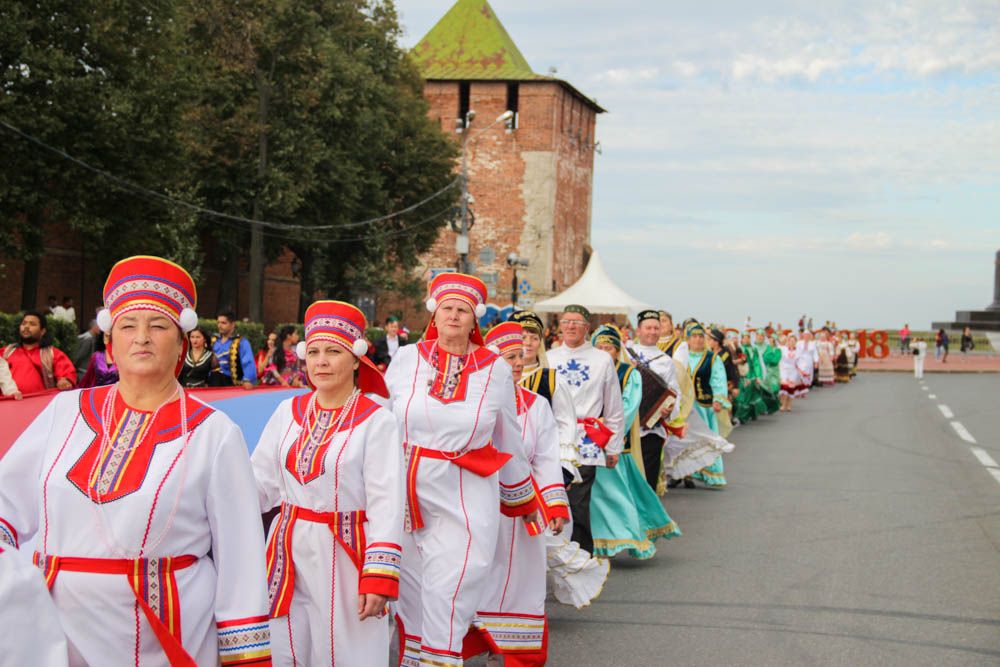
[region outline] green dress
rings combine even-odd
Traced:
[[[629,555],[638,559],[650,559],[656,552],[655,540],[661,538],[668,539],[681,535],[680,529],[667,513],[660,500],[637,468],[630,446],[630,435],[626,433],[626,446],[615,468],[597,467],[590,505],[594,557],[610,557],[627,550]],[[618,370],[623,396],[625,424],[632,424],[636,419],[641,397],[641,376],[630,365],[618,363]]]
[[[749,368],[749,373],[743,380],[741,392],[746,391],[753,402],[757,416],[775,413],[780,407],[780,402],[775,391],[770,388],[766,381],[766,360],[764,356],[766,345],[751,344],[742,346]],[[780,351],[778,357],[780,361]]]

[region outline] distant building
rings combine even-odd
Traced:
[[[491,303],[509,305],[512,273],[505,260],[510,252],[529,260],[529,267],[518,269],[518,278],[528,291],[518,299],[522,307],[548,297],[572,284],[582,273],[589,257],[596,116],[605,110],[567,82],[551,76],[535,74],[486,0],[459,0],[410,52],[425,78],[425,98],[430,102],[430,116],[438,121],[442,130],[461,142],[467,133],[469,186],[475,223],[470,234],[469,261],[491,290]],[[456,232],[446,227],[431,250],[422,258],[425,272],[457,267]],[[507,110],[515,112],[513,119],[476,135]],[[470,109],[477,115],[468,129],[465,118]]]

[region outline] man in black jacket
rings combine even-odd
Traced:
[[[394,316],[389,316],[385,322],[385,327],[386,336],[375,343],[375,348],[374,361],[380,370],[385,371],[391,361],[397,350],[408,343],[406,336],[400,332],[400,323],[398,318]]]

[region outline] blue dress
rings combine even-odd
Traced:
[[[725,406],[729,406],[727,381],[724,366],[717,357],[713,359],[710,382],[714,399]],[[709,486],[725,486],[727,482],[724,473],[723,459],[720,455],[713,464],[692,475],[692,478],[700,481]],[[704,406],[696,402],[693,407],[715,434],[719,433],[718,419],[715,412],[711,406]],[[689,366],[689,372],[693,375],[705,352],[689,352],[688,362]]]
[[[661,538],[667,539],[681,535],[680,529],[667,513],[659,498],[651,488],[638,468],[631,452],[629,434],[626,434],[626,446],[615,468],[598,467],[591,497],[591,530],[594,544],[593,553],[594,557],[610,557],[627,550],[629,555],[638,559],[650,559],[656,553],[655,540]],[[623,384],[624,424],[634,424],[641,399],[641,377],[630,365],[618,363],[619,380]]]

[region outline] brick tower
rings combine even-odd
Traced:
[[[430,117],[439,121],[441,129],[465,146],[473,223],[469,235],[468,261],[472,272],[480,276],[490,288],[490,302],[502,307],[510,303],[513,271],[506,261],[511,252],[528,261],[528,266],[517,270],[519,289],[518,302],[523,308],[562,290],[581,276],[589,252],[596,116],[605,110],[564,80],[534,73],[486,0],[459,0],[410,52],[426,80],[425,95],[430,104]],[[456,232],[446,227],[423,261],[428,276],[436,270],[457,268]],[[508,109],[515,115],[508,121],[494,122]],[[467,122],[469,110],[476,114],[471,123]]]

